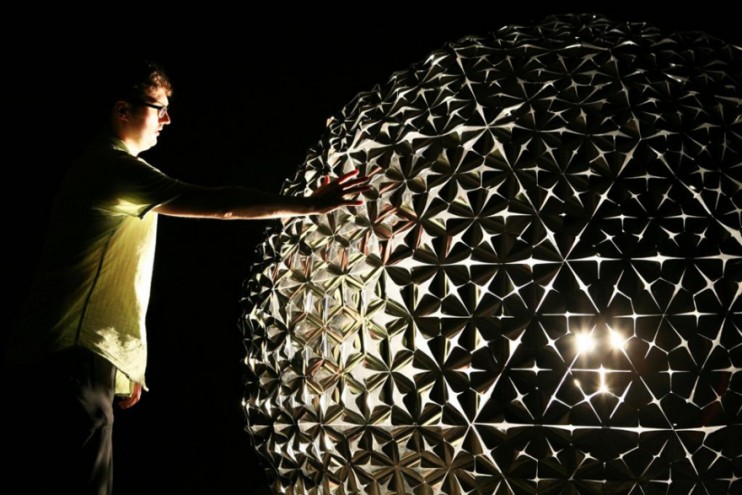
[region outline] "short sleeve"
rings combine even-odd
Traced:
[[[102,186],[97,192],[93,207],[112,215],[123,215],[141,217],[153,208],[171,201],[179,196],[187,186],[182,182],[171,178],[143,160],[124,153],[118,153],[101,172],[106,175],[100,179]]]

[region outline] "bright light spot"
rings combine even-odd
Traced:
[[[620,333],[612,330],[610,332],[610,340],[611,344],[614,349],[624,349],[626,340]]]
[[[599,371],[600,381],[599,392],[602,393],[608,393],[609,391],[606,382],[606,371],[602,365],[601,365],[598,371]]]
[[[586,353],[594,350],[595,346],[595,341],[590,333],[584,332],[575,335],[577,349],[579,353]]]

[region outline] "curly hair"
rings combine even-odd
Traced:
[[[90,100],[92,113],[97,116],[94,120],[105,125],[110,122],[111,112],[114,104],[119,101],[126,101],[134,104],[148,100],[148,92],[160,88],[164,88],[168,97],[172,95],[172,85],[169,77],[161,65],[151,60],[145,59],[125,59],[117,58],[105,67],[98,66],[95,70],[94,80],[100,83],[89,88],[94,92]]]
[[[162,66],[151,60],[133,60],[126,63],[118,64],[116,72],[110,86],[109,105],[121,100],[134,102],[146,99],[148,91],[164,87],[169,98],[172,93],[172,86],[169,78]]]

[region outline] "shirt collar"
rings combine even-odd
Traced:
[[[124,152],[133,156],[134,156],[124,142],[124,141],[117,136],[109,132],[104,132],[99,135],[96,141],[102,145],[109,146],[113,149]]]

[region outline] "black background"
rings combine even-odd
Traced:
[[[551,8],[523,5],[476,7],[461,1],[434,8],[431,3],[413,15],[385,5],[354,5],[355,14],[342,10],[294,8],[278,3],[255,13],[248,7],[221,11],[216,7],[162,13],[129,5],[129,10],[115,14],[71,12],[31,12],[9,16],[3,38],[5,207],[4,274],[6,327],[26,291],[44,236],[50,202],[66,167],[83,146],[88,135],[86,97],[94,92],[100,61],[131,53],[152,57],[166,67],[176,88],[171,103],[172,125],[166,128],[157,147],[142,156],[177,179],[205,185],[244,185],[275,192],[302,162],[308,148],[319,140],[326,120],[358,94],[422,59],[443,44],[469,34],[485,34],[507,24],[538,22],[551,13],[598,11],[616,20],[647,21],[665,30],[701,30],[741,45],[737,17],[714,2],[699,2],[691,8],[652,13],[631,6],[562,4]],[[254,494],[265,481],[243,426],[241,364],[244,352],[238,327],[240,290],[266,222],[224,222],[161,217],[151,303],[148,318],[150,353],[148,380],[151,390],[134,409],[117,414],[115,434],[115,494]]]

